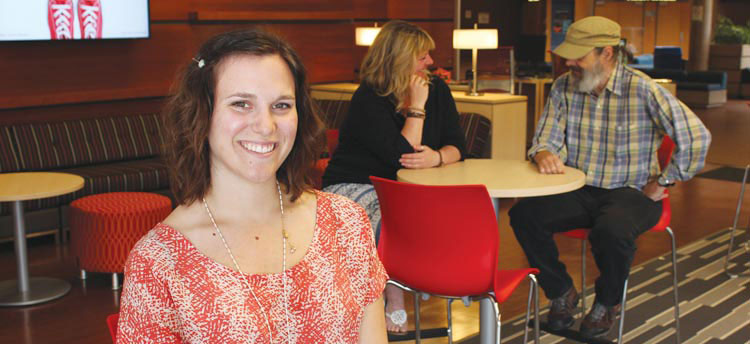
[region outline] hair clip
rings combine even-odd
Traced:
[[[191,59],[196,62],[199,68],[203,68],[205,65],[205,60],[203,59],[197,60],[199,59],[193,58]]]

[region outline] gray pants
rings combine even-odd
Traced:
[[[374,231],[375,240],[377,245],[381,227],[381,215],[379,202],[374,187],[370,184],[344,183],[339,184],[335,184],[324,188],[323,191],[344,196],[354,201],[364,208],[370,221],[372,227]]]

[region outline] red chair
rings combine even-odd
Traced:
[[[327,129],[326,132],[326,141],[327,147],[328,157],[319,159],[315,162],[312,172],[314,184],[313,186],[318,189],[322,189],[322,177],[332,156],[336,149],[338,144],[339,132],[337,129]]]
[[[119,313],[115,313],[108,316],[107,315],[106,321],[112,338],[113,344],[116,343],[117,326],[118,324],[119,317]]]
[[[658,223],[648,230],[651,232],[664,232],[668,233],[671,239],[671,248],[673,283],[674,310],[675,316],[676,342],[680,343],[679,309],[676,256],[676,246],[674,234],[669,226],[671,219],[671,207],[669,197],[662,199],[662,213]],[[582,258],[581,301],[582,299],[581,314],[581,318],[585,315],[586,305],[585,299],[586,295],[585,278],[586,280],[586,261],[587,239],[590,229],[582,228],[560,233],[564,236],[581,240],[582,244],[582,248],[581,252]],[[673,141],[668,137],[665,136],[658,153],[659,164],[663,170],[668,164],[675,146]],[[628,280],[627,278],[624,285],[620,315],[618,335],[617,343],[622,343],[622,337],[625,314]],[[668,193],[667,189],[664,193]]]
[[[498,228],[492,203],[485,187],[481,185],[447,186],[430,186],[402,183],[371,176],[370,178],[379,198],[382,217],[382,225],[378,248],[379,256],[390,277],[389,283],[414,293],[416,337],[417,343],[421,338],[419,319],[419,294],[426,293],[447,299],[448,338],[452,344],[451,302],[467,295],[475,300],[489,298],[493,303],[497,321],[496,342],[500,343],[500,317],[498,304],[504,303],[526,276],[530,281],[526,318],[528,324],[532,295],[535,301],[534,305],[535,341],[539,339],[538,314],[538,288],[534,274],[538,274],[538,269],[497,270],[499,240]],[[529,332],[524,330],[524,344]]]
[[[326,130],[326,141],[329,157],[333,155],[333,154],[336,150],[339,140],[339,130],[337,129],[330,129]]]

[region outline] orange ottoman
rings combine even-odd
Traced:
[[[117,273],[123,273],[124,264],[130,251],[138,240],[172,211],[171,200],[167,197],[158,194],[139,192],[115,192],[87,196],[74,201],[70,205],[70,216],[71,248],[81,270],[81,278],[85,280],[87,271],[96,272],[112,273],[112,289],[119,289]]]

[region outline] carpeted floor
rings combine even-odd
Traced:
[[[724,273],[723,267],[729,241],[729,230],[725,229],[678,250],[678,279],[679,283],[681,340],[683,344],[719,344],[750,344],[750,276],[730,278]],[[631,270],[625,326],[624,343],[674,344],[674,316],[672,294],[671,264],[668,254],[645,263]],[[750,273],[750,253],[744,245],[748,239],[747,231],[738,229],[728,271],[735,273]],[[523,336],[523,315],[504,322],[502,330],[504,335],[502,343],[521,344]],[[573,343],[573,341],[542,333],[542,344],[563,343]],[[616,341],[616,323],[607,338]],[[460,342],[466,344],[479,342],[476,336]],[[587,304],[591,305],[594,295],[588,295]],[[543,309],[541,318],[545,320],[547,311]],[[578,320],[573,328],[578,329]]]

